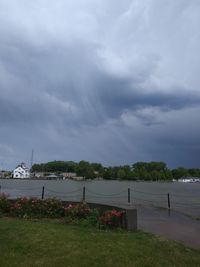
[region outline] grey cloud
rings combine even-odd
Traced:
[[[136,83],[129,79],[121,79],[114,77],[101,77],[95,86],[98,88],[99,96],[100,100],[105,110],[107,110],[110,115],[114,117],[118,117],[122,114],[124,110],[133,110],[137,111],[147,107],[158,107],[164,111],[180,109],[193,106],[198,106],[200,103],[200,94],[190,93],[190,89],[182,88],[182,92],[178,90],[174,92],[160,91],[157,90],[148,92],[143,89],[140,84]]]
[[[20,4],[16,1],[1,1],[0,6],[0,33],[1,37],[0,52],[0,115],[1,141],[13,149],[12,163],[20,157],[27,157],[27,151],[34,147],[38,150],[38,160],[43,161],[56,158],[78,160],[85,159],[102,161],[106,164],[111,164],[141,160],[163,159],[172,164],[179,161],[175,157],[181,158],[181,153],[173,153],[169,146],[173,146],[183,152],[182,163],[193,162],[187,156],[187,152],[192,154],[196,165],[199,151],[195,144],[199,143],[198,134],[192,144],[188,141],[193,138],[192,131],[180,138],[178,132],[180,125],[194,129],[198,133],[196,111],[200,105],[199,76],[198,45],[200,41],[197,24],[199,20],[196,14],[200,7],[196,0],[188,2],[180,0],[175,3],[171,0],[161,4],[154,0],[149,1],[127,0],[116,5],[114,1],[66,1],[46,5],[48,1],[29,3],[23,0]],[[191,123],[185,121],[181,114],[188,114]],[[176,113],[181,125],[174,123],[173,118]],[[174,138],[170,133],[172,127],[176,134]],[[19,153],[24,140],[26,146]]]

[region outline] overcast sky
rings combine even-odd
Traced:
[[[23,161],[30,165],[31,152],[34,148],[34,162],[46,162],[52,160],[66,160],[100,162],[106,165],[128,164],[138,161],[165,161],[169,167],[183,166],[188,167],[200,167],[200,0],[194,0],[81,0],[0,0],[0,168],[12,169],[19,163]]]

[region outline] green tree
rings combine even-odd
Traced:
[[[188,170],[182,167],[178,167],[180,168],[174,169],[172,170],[172,174],[174,178],[175,179],[179,179],[179,178],[188,176],[189,174]]]
[[[125,170],[121,169],[119,169],[117,173],[117,178],[120,179],[125,179],[127,177],[126,174]]]

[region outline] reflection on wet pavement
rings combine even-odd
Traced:
[[[148,232],[165,237],[165,238],[175,240],[184,244],[195,248],[200,249],[200,221],[196,220],[177,212],[171,211],[166,210],[168,209],[161,209],[150,207],[144,206],[146,207],[137,206],[138,212],[138,228],[144,231]]]

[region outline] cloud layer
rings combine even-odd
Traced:
[[[130,163],[135,161],[164,160],[171,166],[181,165],[199,167],[200,163],[200,128],[199,124],[200,96],[200,56],[199,52],[200,40],[199,28],[200,22],[200,2],[196,0],[170,0],[159,2],[155,0],[122,0],[116,6],[116,1],[97,0],[57,1],[37,0],[33,2],[22,0],[0,0],[0,125],[0,163],[7,168],[12,168],[20,161],[30,162],[31,148],[35,148],[35,161],[45,161],[57,159],[99,161],[107,165]]]

